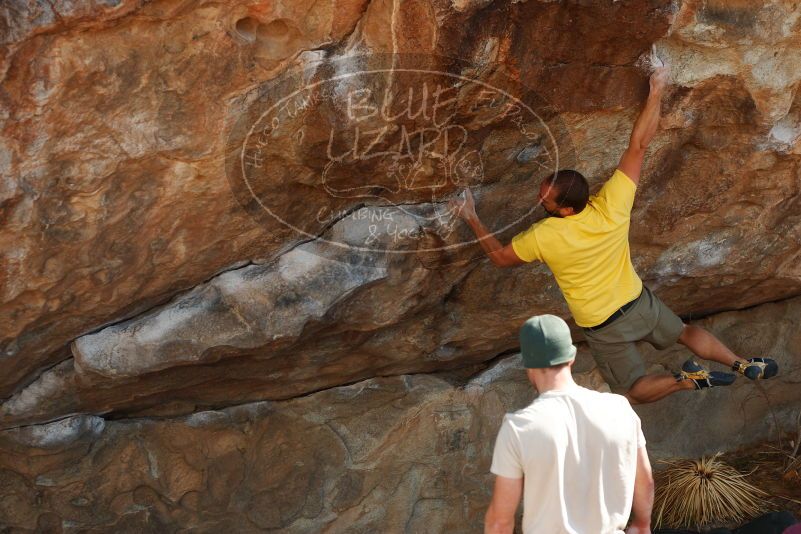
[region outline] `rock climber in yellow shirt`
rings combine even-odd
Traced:
[[[661,99],[668,75],[666,68],[658,68],[651,77],[649,97],[633,128],[629,144],[612,176],[595,195],[590,195],[587,181],[578,171],[561,169],[544,180],[539,191],[539,201],[549,215],[514,237],[509,245],[503,246],[483,225],[476,214],[473,197],[468,188],[462,201],[453,201],[461,216],[474,231],[484,251],[495,265],[509,267],[537,260],[546,263],[554,275],[576,323],[581,327],[599,369],[613,391],[625,394],[632,404],[653,402],[681,389],[698,389],[732,384],[736,375],[724,372],[708,372],[691,358],[683,364],[681,372],[672,374],[646,374],[643,361],[635,345],[636,341],[646,341],[658,349],[664,349],[677,342],[682,343],[700,358],[721,363],[753,380],[774,376],[778,370],[776,361],[766,358],[745,359],[736,355],[711,333],[697,326],[687,325],[641,282],[631,263],[628,236],[631,212],[646,149],[657,129],[661,107]]]

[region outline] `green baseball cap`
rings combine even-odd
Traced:
[[[568,326],[563,319],[550,314],[531,317],[522,326],[520,332],[520,345],[524,368],[546,368],[566,363],[573,360],[576,354],[576,348],[572,343],[571,334]]]

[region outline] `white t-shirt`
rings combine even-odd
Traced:
[[[525,534],[622,534],[631,512],[638,448],[646,445],[639,418],[623,396],[593,391],[576,385],[567,389],[546,391],[525,408],[505,416],[495,444],[491,473],[510,478],[524,478],[524,503],[523,530]]]

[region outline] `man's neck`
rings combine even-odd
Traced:
[[[544,373],[537,377],[535,387],[540,394],[550,391],[556,391],[568,389],[576,386],[569,368],[565,368],[556,373]]]

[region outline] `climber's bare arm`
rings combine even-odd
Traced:
[[[639,184],[640,174],[645,152],[657,129],[660,117],[662,96],[668,77],[667,67],[661,67],[656,69],[650,78],[650,92],[644,107],[634,125],[629,144],[619,163],[618,168],[632,180],[635,184]]]
[[[469,225],[475,234],[482,248],[491,261],[497,266],[502,267],[509,267],[526,263],[519,258],[512,248],[511,244],[504,246],[501,243],[492,233],[487,230],[476,214],[474,200],[472,194],[469,189],[466,189],[464,199],[460,201],[452,201],[451,206],[458,211],[459,216]]]

